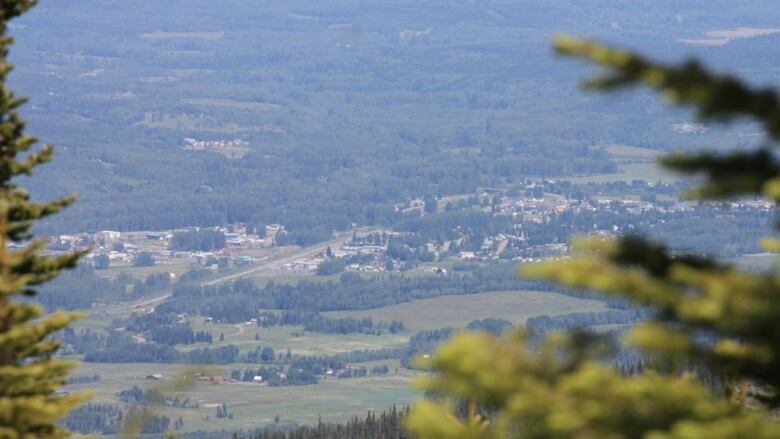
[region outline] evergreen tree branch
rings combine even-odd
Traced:
[[[627,51],[614,49],[592,41],[584,41],[566,36],[562,36],[555,39],[554,46],[558,54],[578,57],[592,61],[609,69],[611,73],[586,81],[585,88],[592,90],[611,90],[632,85],[643,84],[662,92],[669,102],[674,105],[690,105],[696,107],[699,117],[704,120],[727,121],[740,116],[751,117],[762,123],[769,136],[775,140],[780,140],[780,102],[775,91],[771,89],[753,90],[731,75],[714,75],[692,59],[680,66],[672,66],[653,62]]]

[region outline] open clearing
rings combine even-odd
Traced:
[[[605,174],[575,177],[562,178],[561,180],[569,181],[575,184],[602,183],[621,181],[644,180],[651,182],[672,182],[682,179],[674,174],[661,168],[656,162],[649,162],[647,163],[633,163],[621,164],[619,167],[621,172],[613,174]]]
[[[647,148],[633,146],[620,144],[610,144],[603,147],[606,152],[611,155],[619,158],[642,159],[653,159],[658,157],[663,153],[660,151]]]
[[[186,272],[192,268],[192,264],[188,261],[178,262],[174,263],[158,262],[154,266],[146,267],[136,267],[132,264],[128,262],[124,262],[112,261],[110,268],[99,274],[104,275],[105,273],[106,277],[115,278],[121,274],[126,274],[142,280],[153,274],[168,273],[172,273],[178,276]]]
[[[188,99],[183,99],[182,102],[187,104],[199,106],[207,106],[229,108],[241,110],[256,111],[269,111],[284,108],[280,105],[260,102],[237,101],[232,99],[212,98],[192,98]]]
[[[302,326],[281,326],[264,328],[253,325],[244,325],[203,323],[203,318],[194,318],[192,323],[193,331],[209,331],[213,334],[214,340],[213,344],[200,343],[186,346],[180,345],[176,347],[180,350],[186,351],[197,348],[208,347],[212,348],[230,344],[238,346],[242,352],[256,348],[257,346],[270,347],[276,351],[284,353],[289,348],[293,354],[306,355],[329,355],[360,350],[375,350],[403,345],[408,339],[408,335],[385,334],[380,336],[359,334],[329,334],[314,332],[304,332]],[[225,340],[221,342],[217,341],[221,333],[225,335]],[[259,336],[259,340],[255,340],[255,335]],[[238,327],[244,330],[239,332]]]
[[[183,392],[172,392],[167,395],[188,398],[201,406],[196,409],[178,409],[166,407],[158,412],[175,419],[181,416],[186,424],[184,430],[253,429],[273,422],[275,416],[279,416],[282,422],[290,422],[315,424],[320,416],[325,421],[342,421],[370,410],[384,410],[393,405],[407,405],[423,395],[411,386],[414,372],[400,368],[397,361],[388,361],[391,372],[385,376],[350,379],[329,378],[315,385],[303,386],[271,387],[251,383],[199,384]],[[186,366],[161,364],[116,364],[86,363],[79,366],[74,375],[98,374],[103,378],[97,383],[67,386],[66,390],[71,392],[90,391],[94,394],[93,402],[118,403],[116,393],[136,385],[146,388],[167,384],[168,378],[183,374],[187,371]],[[217,419],[214,404],[226,404],[234,419]],[[162,373],[167,378],[160,382],[144,381],[143,376],[154,373]],[[233,365],[218,367],[225,375],[232,369],[249,365]]]
[[[478,294],[444,296],[389,306],[372,310],[327,312],[323,314],[332,317],[370,317],[376,321],[401,320],[409,330],[416,331],[449,327],[463,327],[473,320],[488,318],[498,318],[505,319],[517,324],[525,322],[528,318],[546,314],[557,315],[575,312],[599,311],[605,309],[605,303],[601,301],[582,299],[555,293],[531,291],[506,291]]]
[[[755,271],[768,271],[774,267],[778,260],[778,255],[773,253],[758,253],[756,254],[747,254],[736,258],[732,260],[739,268]]]
[[[153,40],[165,40],[188,39],[199,39],[209,41],[217,41],[223,39],[226,33],[219,31],[221,32],[164,32],[160,31],[156,32],[146,33],[142,35],[142,39]]]

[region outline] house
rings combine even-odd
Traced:
[[[266,233],[269,234],[275,234],[284,230],[283,226],[279,224],[271,224],[266,226]]]
[[[218,375],[210,375],[196,374],[196,381],[201,382],[215,384],[224,384],[225,380],[225,377]]]
[[[101,238],[113,240],[118,239],[121,237],[121,233],[117,231],[102,231],[98,233],[98,237]]]
[[[263,381],[263,377],[259,375],[257,375],[253,377],[252,382],[259,383],[261,383]]]
[[[461,259],[468,260],[475,259],[476,257],[475,253],[470,251],[459,252],[461,253],[459,255]]]

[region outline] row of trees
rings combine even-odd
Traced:
[[[215,287],[206,287],[196,284],[179,282],[174,288],[172,300],[158,306],[155,312],[166,313],[187,313],[191,315],[207,315],[223,321],[235,323],[255,318],[260,309],[276,309],[319,312],[324,311],[370,309],[425,298],[456,294],[471,294],[484,292],[508,290],[526,290],[549,291],[551,287],[543,282],[518,279],[515,275],[515,268],[510,264],[499,264],[486,267],[472,267],[473,270],[440,276],[427,276],[407,277],[400,275],[370,277],[366,278],[354,273],[344,273],[335,281],[319,282],[301,281],[293,285],[270,282],[262,288],[251,282],[240,280],[232,284]],[[563,289],[557,289],[561,293],[583,295]]]
[[[211,344],[213,341],[213,336],[211,332],[207,331],[193,331],[189,325],[165,325],[161,326],[155,326],[150,329],[148,333],[151,340],[157,343],[171,345],[182,344],[207,343]]]
[[[120,301],[133,299],[164,290],[170,287],[170,278],[166,273],[150,274],[144,279],[139,279],[126,275],[120,275],[112,280],[97,275],[94,268],[87,264],[81,264],[74,269],[64,273],[56,279],[41,287],[41,294],[35,297],[47,310],[64,309],[69,310],[88,309],[97,303],[111,300]]]
[[[224,232],[206,229],[187,231],[174,233],[169,245],[169,249],[177,251],[208,251],[226,248],[226,238]]]
[[[209,348],[199,348],[184,352],[180,352],[169,345],[147,341],[143,343],[129,335],[120,333],[114,333],[104,339],[104,342],[97,346],[92,346],[85,352],[84,361],[88,362],[109,363],[137,363],[142,362],[165,363],[225,364],[235,363],[240,359],[238,347],[231,345]]]

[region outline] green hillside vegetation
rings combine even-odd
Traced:
[[[706,1],[613,4],[604,0],[520,1],[318,1],[173,0],[162,2],[50,1],[8,24],[37,1],[8,0],[0,12],[0,32],[21,41],[9,59],[7,49],[14,39],[0,38],[0,426],[0,437],[64,437],[68,427],[83,433],[140,435],[222,430],[291,429],[297,424],[335,423],[420,400],[406,424],[418,438],[641,438],[780,437],[779,425],[769,417],[779,406],[778,279],[766,252],[780,249],[778,241],[756,242],[772,226],[771,207],[754,198],[780,199],[780,166],[769,144],[780,139],[780,101],[771,89],[757,91],[730,76],[715,76],[695,62],[666,66],[592,43],[559,40],[558,50],[603,63],[611,73],[588,84],[609,89],[641,82],[665,93],[675,103],[698,107],[701,124],[640,94],[606,98],[573,93],[567,86],[580,76],[549,54],[549,35],[564,28],[675,60],[690,53],[707,57],[715,68],[741,73],[752,82],[775,82],[780,33],[754,28],[729,29],[736,22],[780,21],[780,9],[755,0],[736,10]],[[373,415],[351,424],[360,437],[401,437],[397,415],[376,430]],[[30,127],[62,145],[51,166],[52,148],[36,148],[18,111],[30,119]],[[747,195],[751,203],[710,204],[679,203],[678,194],[687,189],[693,198],[718,199]],[[703,176],[698,189],[666,169]],[[33,102],[27,106],[6,88],[6,78]],[[91,264],[75,265],[89,244],[97,254]],[[570,253],[566,242],[576,233],[591,235]],[[670,242],[669,248],[633,236],[610,238],[628,232]],[[90,310],[92,315],[73,323],[78,315],[56,310]],[[37,240],[30,232],[72,235]],[[344,429],[317,426],[320,438]],[[54,217],[73,201],[67,193],[79,193],[81,202]],[[313,427],[290,433],[297,438],[312,437]],[[96,399],[66,416],[89,393]],[[734,266],[706,258],[704,253],[733,260]],[[710,153],[685,155],[704,146]],[[716,123],[734,121],[725,132]]]
[[[168,396],[186,398],[198,403],[198,408],[165,408],[155,412],[173,419],[184,418],[184,431],[208,430],[250,430],[273,423],[276,416],[284,423],[316,424],[319,418],[327,422],[343,422],[368,410],[384,411],[394,404],[409,404],[422,394],[411,386],[413,372],[400,368],[397,376],[393,370],[400,366],[397,360],[381,362],[390,366],[392,372],[387,376],[352,379],[327,379],[316,385],[304,386],[270,387],[258,384],[246,383],[216,385],[206,383],[197,385],[183,392],[171,392]],[[132,369],[121,365],[81,364],[72,375],[100,375],[101,379],[98,383],[72,385],[67,387],[68,391],[89,390],[94,393],[92,403],[118,404],[116,393],[136,385],[146,388],[153,388],[155,383],[143,380],[145,375],[158,373],[170,378],[185,372],[185,365],[142,364],[133,365]],[[216,405],[226,403],[234,419],[216,419]],[[246,365],[237,364],[215,369],[227,375],[231,369]],[[371,367],[378,363],[366,363]]]
[[[33,97],[36,105],[25,110],[36,130],[61,143],[59,161],[45,170],[45,178],[32,182],[36,194],[47,197],[78,191],[82,202],[41,229],[47,232],[146,229],[217,225],[236,222],[287,225],[293,243],[304,244],[326,239],[334,229],[346,229],[351,223],[387,224],[397,219],[391,204],[416,197],[469,193],[479,186],[505,185],[523,178],[615,174],[618,160],[594,146],[616,143],[656,149],[658,145],[719,145],[724,142],[713,132],[684,137],[670,128],[682,117],[638,97],[611,101],[575,94],[560,85],[574,83],[578,72],[560,67],[546,49],[550,33],[563,29],[628,42],[670,57],[701,48],[679,42],[740,20],[749,22],[777,17],[776,9],[756,0],[739,12],[667,1],[655,5],[566,2],[553,6],[531,1],[478,3],[401,1],[366,4],[354,0],[332,4],[306,0],[269,2],[261,7],[238,0],[215,3],[202,0],[116,4],[90,0],[76,3],[44,2],[12,30],[21,40],[13,59],[20,65],[13,79],[21,91]],[[749,39],[765,51],[762,59],[738,49],[744,40],[706,49],[710,60],[759,75],[777,50],[774,34]],[[201,149],[188,149],[187,138],[209,143]],[[667,19],[672,9],[681,22]],[[77,176],[90,175],[88,184]],[[641,174],[656,179],[654,171]]]
[[[606,305],[604,301],[583,299],[554,293],[534,291],[506,291],[502,292],[489,292],[472,295],[444,296],[428,299],[417,300],[413,302],[383,307],[365,311],[340,311],[323,313],[330,317],[342,317],[349,316],[357,318],[371,317],[375,321],[401,320],[409,330],[418,331],[448,327],[461,328],[466,326],[470,321],[487,318],[495,318],[504,319],[516,324],[523,324],[527,318],[543,315],[557,315],[570,313],[576,311],[581,312],[600,311],[605,309]]]

